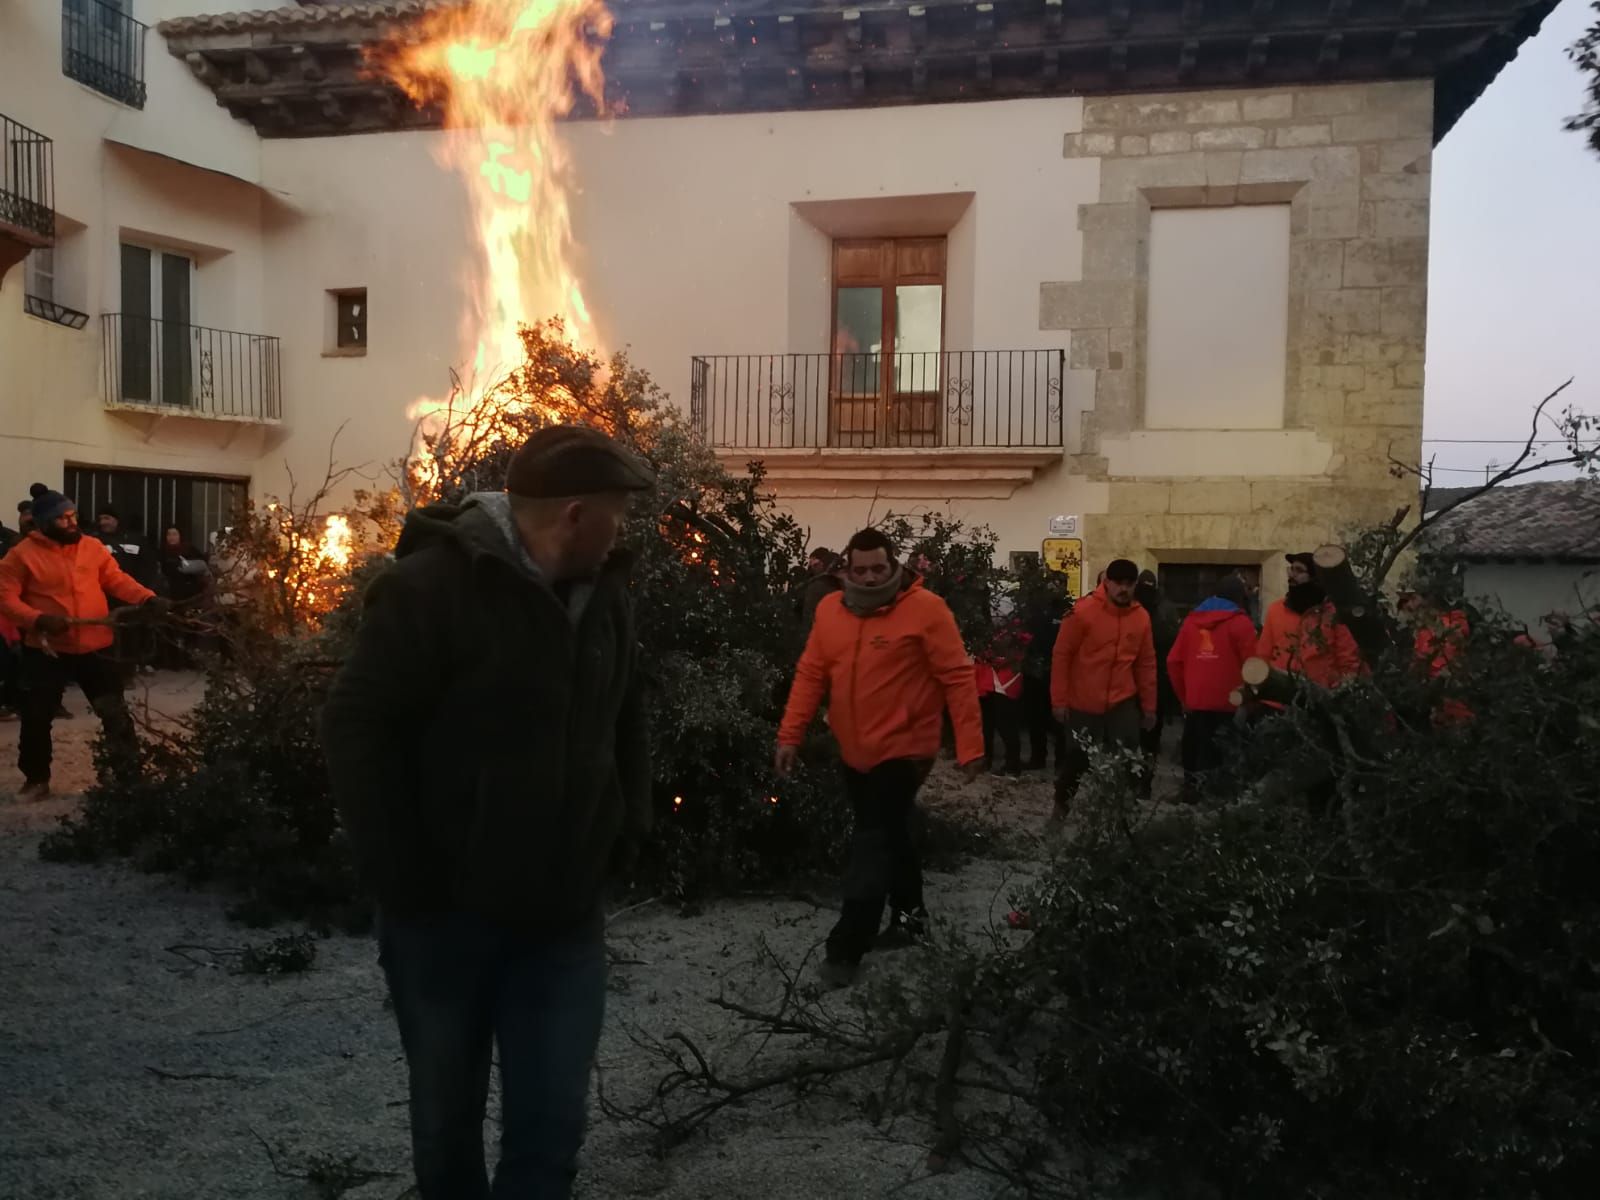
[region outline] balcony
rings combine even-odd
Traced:
[[[280,343],[278,337],[217,329],[129,314],[105,314],[102,321],[105,403],[108,408],[165,417],[177,416],[250,424],[276,424],[281,418]]]
[[[1065,354],[1061,349],[867,354],[696,356],[691,363],[691,421],[698,434],[731,466],[760,458],[776,488],[788,496],[1008,496],[1063,457]]]
[[[52,245],[55,233],[55,215],[53,205],[53,144],[50,138],[0,114],[0,279],[32,250]]]
[[[62,68],[65,75],[114,100],[134,108],[143,108],[146,98],[144,75],[146,26],[124,11],[125,1],[110,4],[104,0],[63,0],[62,19]]]

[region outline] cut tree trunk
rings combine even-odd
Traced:
[[[1362,587],[1350,565],[1345,548],[1335,545],[1323,545],[1314,554],[1318,580],[1336,609],[1340,620],[1349,630],[1365,660],[1371,664],[1391,648],[1391,640],[1378,606]]]
[[[1253,657],[1246,660],[1240,673],[1245,686],[1257,699],[1273,703],[1286,704],[1291,703],[1304,683],[1294,675],[1274,668],[1264,659]]]

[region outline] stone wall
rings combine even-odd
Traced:
[[[1082,131],[1066,135],[1065,155],[1101,162],[1099,202],[1078,209],[1084,247],[1082,279],[1041,285],[1040,328],[1071,331],[1072,367],[1094,374],[1094,404],[1084,415],[1081,451],[1070,459],[1073,472],[1110,484],[1109,512],[1086,519],[1092,557],[1100,563],[1121,553],[1146,561],[1237,551],[1238,561],[1267,560],[1269,589],[1281,575],[1281,552],[1328,539],[1354,524],[1388,519],[1415,492],[1411,482],[1393,477],[1388,457],[1415,463],[1420,452],[1426,302],[1432,103],[1431,83],[1407,83],[1087,99]],[[1150,216],[1152,208],[1287,202],[1291,207],[1290,310],[1284,429],[1327,443],[1326,466],[1313,476],[1261,460],[1248,479],[1142,473],[1136,455],[1118,454],[1115,474],[1105,447],[1143,429],[1143,366]]]

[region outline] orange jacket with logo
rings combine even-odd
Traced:
[[[1294,613],[1281,598],[1269,607],[1255,654],[1275,668],[1299,675],[1323,687],[1332,688],[1360,673],[1363,667],[1360,652],[1349,630],[1338,621],[1333,604],[1325,602],[1301,614]]]
[[[828,722],[838,741],[842,760],[852,769],[863,772],[893,759],[935,759],[940,748],[943,710],[948,707],[955,730],[958,763],[964,764],[983,759],[985,751],[973,666],[949,608],[913,575],[910,583],[889,606],[862,618],[846,609],[841,593],[828,594],[818,605],[812,630],[799,663],[779,733],[779,744],[797,747],[826,695],[829,703]]]
[[[0,611],[23,631],[25,644],[37,648],[41,642],[32,627],[41,615],[52,614],[75,619],[100,619],[109,616],[107,594],[128,604],[141,604],[155,595],[121,571],[105,544],[87,535],[69,545],[60,544],[35,531],[0,558]],[[52,649],[61,653],[82,654],[108,648],[114,643],[113,630],[104,626],[75,626],[49,640]]]
[[[1148,612],[1137,602],[1122,607],[1108,599],[1103,586],[1079,601],[1061,625],[1053,651],[1051,689],[1052,707],[1087,714],[1102,714],[1137,694],[1141,711],[1151,715],[1157,711],[1157,664],[1152,628]]]

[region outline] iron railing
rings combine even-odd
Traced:
[[[109,3],[104,0],[62,0],[62,67],[64,74],[113,99],[135,108],[143,108],[147,95],[144,75],[146,26],[125,11],[126,4]]]
[[[84,329],[89,319],[89,315],[43,297],[24,293],[24,310],[33,316],[77,330]]]
[[[691,419],[696,430],[710,446],[736,449],[948,447],[977,448],[1055,448],[1063,445],[1066,356],[1062,349],[878,354],[698,356],[691,360]]]
[[[54,240],[55,218],[53,203],[53,144],[51,139],[7,117],[0,115],[0,223],[21,228],[50,241]]]
[[[278,337],[216,329],[128,314],[105,314],[102,318],[105,397],[107,403],[141,405],[244,420],[276,420],[281,418],[280,343]]]

